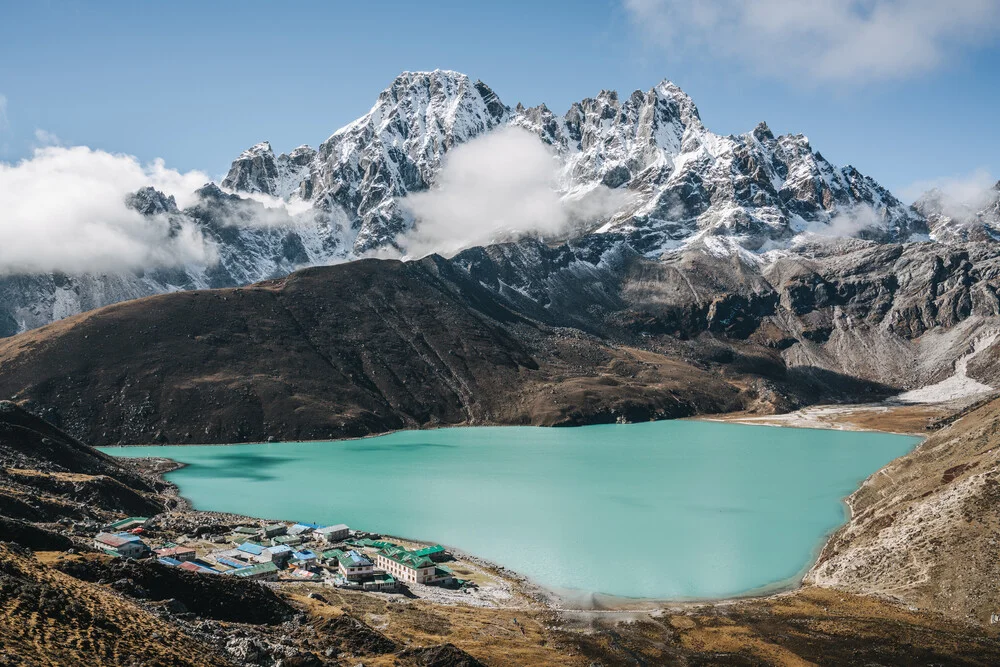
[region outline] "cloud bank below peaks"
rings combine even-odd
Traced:
[[[398,239],[398,244],[408,256],[417,257],[434,252],[450,255],[468,247],[530,236],[545,238],[559,237],[581,226],[592,224],[617,212],[631,200],[630,192],[600,186],[566,195],[559,193],[559,177],[562,164],[553,151],[533,134],[520,128],[508,127],[488,134],[456,147],[449,152],[434,187],[427,191],[411,194],[400,200],[401,207],[415,218],[413,229]]]
[[[182,207],[193,202],[195,190],[211,179],[199,171],[181,172],[166,168],[161,159],[144,165],[132,156],[108,153],[83,146],[70,147],[46,146],[35,150],[33,156],[14,164],[0,162],[0,275],[47,272],[82,273],[105,273],[146,268],[212,264],[217,260],[215,248],[194,224],[179,216],[144,216],[126,206],[126,196],[148,185],[174,197]]]

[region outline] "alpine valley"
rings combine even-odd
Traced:
[[[669,81],[627,96],[604,90],[558,115],[546,107],[507,106],[487,85],[454,71],[399,74],[366,114],[320,143],[278,154],[264,141],[239,154],[222,182],[205,184],[188,207],[150,187],[129,195],[126,205],[149,220],[198,229],[214,250],[217,263],[104,274],[29,274],[0,276],[0,397],[0,483],[0,527],[13,544],[0,547],[0,641],[23,652],[46,643],[51,664],[72,664],[90,651],[113,657],[131,651],[142,664],[377,665],[576,664],[582,665],[935,664],[989,665],[1000,661],[996,621],[1000,608],[1000,518],[1000,186],[975,205],[960,207],[933,190],[908,207],[867,175],[829,163],[802,135],[775,136],[764,122],[742,135],[718,136],[704,126],[692,99]],[[113,460],[90,446],[326,440],[437,426],[506,425],[566,426],[692,417],[925,434],[925,442],[873,475],[848,500],[852,516],[829,540],[795,591],[738,601],[670,606],[560,609],[539,598],[514,608],[383,601],[367,594],[263,587],[233,578],[206,584],[189,571],[59,552],[122,513],[158,515],[151,526],[170,538],[220,533],[246,518],[194,511],[159,476],[167,462]],[[509,131],[528,135],[547,151],[566,224],[558,229],[505,231],[452,252],[424,254],[411,244],[428,222],[415,212],[412,197],[440,191],[452,151]],[[488,572],[515,588],[525,583],[501,568]]]

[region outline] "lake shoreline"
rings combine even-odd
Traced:
[[[648,611],[665,608],[688,608],[709,605],[723,605],[751,599],[766,598],[790,593],[802,587],[803,582],[832,536],[850,521],[851,510],[847,495],[840,499],[847,516],[824,535],[800,570],[792,576],[734,595],[683,598],[679,597],[636,597],[615,595],[577,589],[565,589],[544,585],[521,573],[502,564],[457,548],[451,549],[456,555],[494,571],[503,578],[514,583],[520,593],[540,602],[553,611],[579,612],[623,612]],[[236,516],[252,519],[251,515],[195,509],[191,501],[180,493],[179,488],[164,477],[188,465],[166,457],[143,457],[146,462],[155,462],[155,474],[168,485],[179,509],[215,517]],[[429,544],[422,539],[402,538],[413,543]],[[357,441],[365,438],[352,438],[345,441]],[[256,517],[260,520],[266,520],[270,517]],[[881,467],[870,474],[877,474]],[[379,533],[392,537],[389,533]]]
[[[802,571],[790,578],[754,589],[743,594],[713,598],[654,598],[618,596],[605,593],[548,587],[519,572],[486,558],[449,545],[444,545],[457,560],[472,562],[490,571],[513,587],[516,593],[532,600],[553,612],[580,615],[593,614],[603,616],[608,615],[659,612],[670,610],[689,610],[707,606],[724,606],[755,599],[771,599],[791,594],[803,587],[802,580],[812,567],[826,543],[825,541]],[[178,486],[164,476],[190,465],[165,457],[141,457],[129,460],[140,466],[146,474],[151,474],[168,488],[164,494],[174,502],[173,512],[179,512],[221,521],[244,520],[251,522],[285,521],[277,517],[262,517],[197,509],[188,498],[182,495]],[[430,546],[438,542],[386,533],[376,533],[388,540]],[[568,604],[571,599],[591,598],[590,605]],[[530,609],[530,605],[524,605],[523,609]]]

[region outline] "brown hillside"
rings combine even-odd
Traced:
[[[425,425],[492,423],[551,425],[615,420],[620,414],[635,420],[731,410],[740,406],[739,389],[703,368],[655,353],[614,346],[580,332],[548,327],[514,313],[487,290],[437,257],[416,262],[368,261],[301,271],[283,280],[237,289],[169,294],[111,306],[0,342],[0,394],[13,396],[69,432],[94,444],[161,442],[230,442],[345,437]]]

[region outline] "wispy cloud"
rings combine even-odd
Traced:
[[[39,146],[58,146],[62,144],[62,142],[56,134],[40,128],[36,128],[34,135]]]
[[[902,189],[901,194],[905,201],[914,201],[925,196],[930,198],[941,213],[950,217],[963,217],[981,210],[997,199],[996,183],[998,179],[986,168],[979,168],[967,174],[917,181]]]
[[[520,128],[506,128],[488,134],[453,149],[448,155],[434,188],[428,191],[409,195],[400,202],[415,218],[414,230],[397,241],[409,256],[420,256],[432,252],[451,254],[469,246],[532,235],[550,236],[565,233],[575,226],[598,220],[620,209],[629,199],[628,193],[600,186],[573,198],[562,197],[557,190],[560,162],[550,149],[531,133]]]
[[[195,171],[183,173],[167,168],[161,159],[143,165],[133,156],[112,154],[82,146],[68,148],[51,146],[37,149],[32,157],[13,164],[0,162],[0,274],[60,271],[69,273],[106,272],[194,263],[205,265],[216,261],[215,248],[195,225],[183,219],[143,216],[125,205],[126,195],[148,185],[174,196],[182,206],[193,202],[194,190],[209,180],[206,174]]]
[[[938,68],[955,57],[997,35],[1000,28],[1000,0],[770,0],[717,0],[711,3],[682,0],[622,0],[630,16],[651,41],[676,56],[722,58],[750,67],[758,73],[801,81],[860,83],[906,78]]]
[[[7,109],[8,101],[5,95],[0,94],[0,131],[5,130],[9,127],[8,119],[7,114]]]

